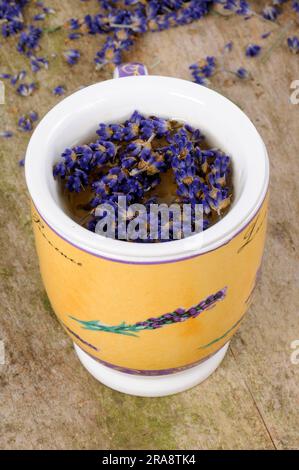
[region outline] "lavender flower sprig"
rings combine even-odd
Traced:
[[[23,12],[24,8],[28,2],[28,0],[2,0],[0,7],[0,16],[1,30],[2,36],[7,37],[15,35],[24,29],[24,23]]]
[[[100,10],[97,14],[91,15],[87,14],[84,18],[71,18],[66,24],[68,39],[77,40],[86,34],[91,36],[104,35],[105,39],[104,44],[95,56],[96,69],[100,69],[105,66],[112,67],[120,63],[123,59],[124,52],[130,49],[139,36],[147,32],[155,32],[191,23],[200,19],[209,13],[214,11],[237,15],[245,20],[255,17],[276,28],[280,34],[268,51],[263,45],[261,63],[265,62],[275,47],[287,42],[290,52],[298,53],[299,49],[297,36],[286,38],[290,25],[284,26],[280,24],[285,5],[289,5],[296,16],[299,14],[299,0],[273,0],[261,8],[259,12],[254,11],[250,2],[243,0],[147,0],[99,0]],[[49,65],[49,60],[39,54],[43,35],[61,29],[64,25],[57,25],[53,27],[42,27],[42,22],[51,14],[56,14],[52,8],[44,6],[42,2],[34,2],[37,9],[31,20],[31,24],[25,21],[23,16],[28,0],[0,0],[0,18],[1,32],[4,37],[13,36],[17,37],[16,49],[30,61],[31,70],[36,73],[43,68],[47,69]],[[211,77],[220,71],[217,65],[218,59],[212,56],[205,58],[207,65],[198,60],[191,68],[192,76],[195,82],[204,85],[209,85]],[[251,78],[251,74],[246,67],[238,66],[232,70],[224,70],[241,79]],[[65,60],[71,65],[76,64],[81,56],[76,48],[65,52]],[[254,44],[246,50],[246,54],[251,57],[255,57],[261,53],[260,45]],[[32,94],[33,88],[20,87],[19,93],[23,96]],[[270,31],[261,36],[263,39],[268,38]],[[292,27],[297,23],[293,20],[289,23]]]

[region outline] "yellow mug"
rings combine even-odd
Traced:
[[[230,340],[239,327],[250,302],[260,269],[265,239],[268,195],[269,167],[267,153],[261,137],[247,116],[230,101],[212,90],[180,79],[147,75],[145,67],[140,64],[124,64],[115,71],[118,78],[93,85],[76,92],[59,103],[42,119],[32,136],[27,150],[25,168],[27,183],[32,201],[32,217],[37,250],[43,282],[52,306],[63,327],[72,339],[81,362],[98,380],[116,390],[140,396],[160,396],[176,393],[196,385],[213,372],[223,359]],[[232,157],[235,196],[231,209],[222,220],[204,232],[185,239],[155,244],[140,244],[106,238],[88,231],[73,221],[63,204],[57,183],[52,177],[52,166],[65,148],[90,140],[94,135],[99,122],[122,122],[136,109],[145,114],[172,118],[199,127],[209,139]]]

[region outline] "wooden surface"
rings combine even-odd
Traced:
[[[23,172],[18,166],[18,160],[22,158],[28,141],[28,135],[19,133],[11,140],[1,139],[0,156],[0,215],[1,219],[0,250],[0,278],[1,312],[0,337],[5,341],[6,361],[0,368],[0,448],[9,449],[205,449],[293,449],[299,447],[299,366],[291,363],[291,342],[299,338],[298,263],[298,205],[299,105],[290,104],[290,83],[299,77],[299,56],[291,55],[285,45],[277,47],[265,64],[260,58],[244,60],[244,46],[251,42],[263,43],[260,34],[271,29],[271,24],[254,19],[244,23],[240,18],[223,18],[211,15],[203,20],[188,26],[142,37],[126,58],[147,63],[151,73],[189,79],[188,64],[207,55],[218,55],[227,41],[234,40],[235,46],[229,60],[232,66],[246,65],[255,78],[248,82],[237,81],[231,74],[218,74],[212,86],[237,103],[250,117],[260,132],[268,148],[271,164],[271,206],[266,249],[261,280],[257,288],[254,301],[241,328],[232,341],[229,352],[222,365],[212,377],[198,387],[176,396],[159,399],[142,399],[119,394],[96,382],[80,365],[74,354],[71,341],[61,329],[49,304],[41,282],[31,229],[28,200]],[[109,77],[109,71],[95,72],[92,59],[100,43],[99,38],[90,37],[68,46],[64,44],[65,32],[58,31],[42,38],[43,55],[58,54],[51,61],[49,72],[39,72],[40,90],[28,98],[19,98],[8,84],[6,91],[6,104],[1,106],[1,130],[15,128],[17,117],[29,110],[37,110],[41,117],[59,100],[51,95],[53,86],[65,84],[69,94],[77,88]],[[58,11],[49,24],[61,24],[64,20],[95,8],[96,2],[52,1],[50,5]],[[14,40],[1,41],[1,71],[18,71],[24,68],[24,59],[15,52]],[[68,47],[78,47],[84,54],[79,64],[71,69],[60,58],[61,51]],[[274,36],[266,41],[268,45],[274,40]],[[280,20],[283,24],[289,19],[285,17]]]

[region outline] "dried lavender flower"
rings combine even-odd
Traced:
[[[287,44],[290,51],[295,54],[299,53],[299,37],[297,36],[292,36],[294,37],[289,37],[287,40]]]
[[[80,53],[79,50],[75,49],[69,49],[63,53],[63,55],[69,65],[76,65],[80,57]]]
[[[247,57],[255,57],[259,55],[261,51],[261,46],[260,46],[256,44],[250,44],[246,47],[246,51],[245,52]]]
[[[22,83],[17,87],[17,93],[22,96],[25,97],[32,95],[33,93],[37,88],[37,84],[33,82],[33,83],[28,84]]]
[[[5,131],[0,131],[0,137],[5,138],[10,138],[14,136],[12,135],[14,135],[12,131],[8,131],[9,130]]]
[[[18,129],[24,132],[29,132],[33,130],[34,122],[36,122],[38,120],[38,116],[37,112],[33,111],[32,111],[27,114],[20,117],[18,121]]]
[[[171,174],[174,188],[173,198],[179,205],[190,204],[193,222],[195,222],[194,208],[196,204],[202,204],[204,211],[203,229],[206,229],[224,215],[230,204],[232,195],[231,176],[231,158],[218,149],[208,148],[201,131],[189,125],[154,116],[147,117],[136,111],[122,124],[112,124],[100,123],[97,133],[98,139],[91,143],[65,149],[53,170],[54,177],[59,179],[67,193],[85,193],[89,198],[85,205],[87,217],[86,228],[94,231],[99,218],[93,215],[95,207],[104,203],[112,204],[116,209],[118,221],[125,216],[118,212],[117,200],[120,195],[126,198],[127,204],[141,203],[147,205],[160,203],[160,197],[156,198],[164,174]],[[170,221],[169,230],[171,239],[176,228],[175,221]],[[158,240],[162,241],[162,234],[165,227],[161,222],[158,228],[159,233]],[[138,241],[151,241],[148,231],[147,238]],[[126,213],[125,224],[131,220]],[[147,231],[149,222],[146,218]]]
[[[61,85],[59,85],[55,87],[52,91],[53,94],[57,96],[61,96],[65,94],[66,92],[65,87]]]
[[[235,73],[238,78],[243,79],[248,79],[250,76],[250,74],[248,70],[243,67],[239,67],[236,71]]]
[[[216,58],[213,56],[207,56],[206,58],[199,61],[193,64],[189,67],[191,71],[192,77],[194,78],[194,82],[203,85],[207,85],[208,83],[208,78],[212,76],[215,72],[216,68]]]

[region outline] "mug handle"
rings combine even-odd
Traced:
[[[120,78],[132,76],[137,76],[148,75],[148,71],[146,66],[144,64],[140,63],[135,63],[131,62],[133,63],[126,63],[118,65],[115,69],[114,72],[113,78]]]

